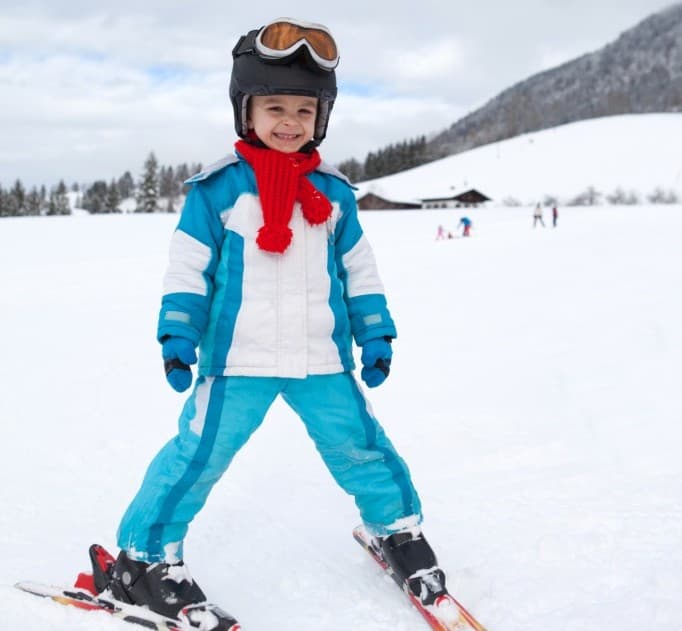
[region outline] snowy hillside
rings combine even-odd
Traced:
[[[614,115],[659,112],[679,112],[682,105],[682,3],[677,2],[643,20],[600,49],[529,77],[507,88],[484,105],[456,122],[429,142],[434,155],[448,155],[505,138],[590,118]]]
[[[634,191],[642,201],[657,188],[674,191],[682,199],[682,150],[679,143],[670,140],[682,137],[682,113],[615,116],[578,122],[501,141],[433,162],[411,170],[359,184],[358,197],[368,191],[394,201],[413,201],[423,198],[451,196],[472,188],[478,189],[500,205],[510,197],[526,205],[542,202],[547,194],[557,198],[563,205],[592,186],[603,195],[611,195],[618,187],[628,192]]]
[[[633,631],[682,628],[682,460],[682,398],[678,381],[682,370],[682,301],[681,206],[563,208],[558,229],[532,229],[528,208],[478,209],[471,239],[433,240],[438,223],[453,228],[457,218],[452,211],[363,213],[365,229],[374,246],[399,331],[391,378],[369,394],[376,414],[411,467],[425,507],[425,530],[449,575],[451,589],[491,631]],[[24,578],[64,584],[87,566],[87,546],[94,541],[114,548],[117,524],[155,451],[171,436],[184,398],[166,384],[154,335],[161,281],[176,216],[119,216],[4,219],[0,223],[0,275],[3,335],[0,374],[4,442],[0,470],[0,594],[3,628],[12,631],[130,631],[134,628],[101,614],[79,612],[17,592],[11,584]],[[209,596],[239,617],[246,631],[425,631],[423,624],[350,537],[358,516],[352,501],[333,484],[297,418],[278,401],[263,426],[236,459],[192,527],[186,546],[187,563]],[[659,164],[654,156],[641,155],[641,165]],[[573,171],[556,162],[569,179]]]

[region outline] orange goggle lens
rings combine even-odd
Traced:
[[[283,58],[293,53],[302,46],[306,46],[311,55],[320,66],[329,70],[333,69],[338,63],[338,51],[335,41],[329,32],[319,25],[301,23],[279,20],[264,27],[257,36],[257,49],[263,55],[275,58]]]

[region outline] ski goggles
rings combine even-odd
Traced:
[[[263,59],[274,62],[280,61],[284,62],[304,49],[315,64],[321,69],[328,71],[334,70],[339,62],[338,48],[329,30],[323,25],[294,20],[289,18],[280,18],[266,25],[258,31],[252,47],[248,37],[235,48],[235,55],[250,52],[255,52]]]

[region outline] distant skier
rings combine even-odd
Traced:
[[[201,509],[213,487],[279,396],[299,415],[335,481],[354,498],[376,550],[424,606],[446,597],[445,576],[421,531],[421,503],[407,467],[378,422],[353,372],[352,340],[362,348],[360,377],[370,389],[381,385],[389,374],[396,332],[369,242],[363,232],[350,184],[338,171],[321,163],[317,147],[326,136],[329,115],[337,93],[335,71],[339,54],[330,32],[321,25],[282,19],[243,35],[234,48],[230,92],[237,135],[237,156],[228,157],[187,181],[192,185],[172,241],[157,332],[168,382],[178,393],[190,388],[199,345],[197,381],[180,415],[178,435],[165,445],[151,463],[138,492],[123,517],[118,534],[119,553],[108,586],[118,599],[173,617],[194,613],[200,631],[233,629],[207,600],[183,563],[183,543],[191,521]],[[236,566],[225,573],[227,582],[235,585],[244,578]],[[232,523],[239,516],[237,507],[228,518]],[[250,545],[245,540],[224,545]]]
[[[458,223],[458,229],[461,225],[463,229],[462,234],[463,237],[469,237],[471,233],[472,221],[467,217],[465,216],[460,218],[460,222]]]
[[[557,227],[558,219],[558,211],[557,206],[553,206],[552,211],[552,215],[553,227],[555,228]]]
[[[541,205],[537,203],[533,216],[533,227],[535,228],[538,223],[540,223],[544,229],[545,226],[543,218],[543,211]]]

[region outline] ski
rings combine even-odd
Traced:
[[[353,537],[369,554],[372,558],[396,583],[411,603],[434,631],[487,631],[451,594],[446,593],[438,597],[432,605],[423,605],[421,601],[393,571],[372,544],[371,537],[363,526],[358,526],[353,531]]]
[[[115,598],[107,586],[115,560],[102,546],[92,545],[89,550],[94,573],[80,573],[73,587],[64,587],[29,581],[15,583],[16,588],[30,594],[49,599],[57,603],[88,611],[100,611],[105,612],[118,619],[149,629],[160,631],[241,631],[241,627],[236,620],[214,605],[199,603],[185,607],[179,613],[177,618],[169,617],[157,613],[145,607],[127,603]]]
[[[25,592],[41,597],[47,598],[57,603],[89,611],[101,611],[109,614],[116,618],[150,629],[161,631],[186,631],[189,627],[184,627],[180,621],[161,616],[147,609],[124,603],[98,595],[94,595],[83,590],[72,588],[67,588],[28,581],[16,583],[15,587]]]

